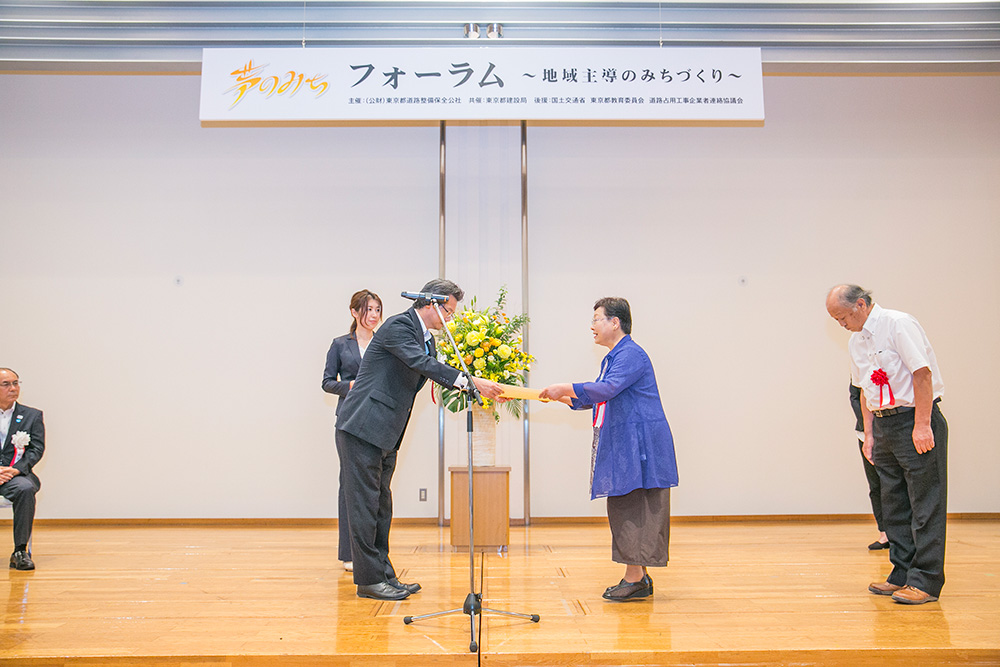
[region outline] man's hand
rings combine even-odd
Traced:
[[[874,466],[873,457],[873,451],[874,439],[871,434],[866,434],[862,449],[862,452],[866,459]]]
[[[13,467],[0,467],[0,484],[5,483],[15,476],[21,473],[19,470]]]
[[[499,398],[503,391],[501,384],[473,376],[471,379],[473,383],[481,395],[486,399],[495,400]]]
[[[912,437],[914,443],[915,449],[919,454],[923,454],[933,449],[935,445],[933,433],[929,424],[923,424],[919,425],[915,425],[913,430]]]

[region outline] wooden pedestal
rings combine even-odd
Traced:
[[[509,545],[509,467],[473,467],[474,495],[473,502],[474,516],[474,546],[477,551],[492,550]],[[450,467],[451,479],[451,501],[450,542],[452,546],[469,549],[468,503],[468,467]]]

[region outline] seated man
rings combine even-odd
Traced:
[[[42,411],[16,403],[20,389],[19,377],[12,369],[0,368],[0,470],[0,494],[11,501],[13,508],[13,531],[15,548],[10,560],[10,567],[19,570],[33,570],[35,566],[29,555],[28,550],[35,510],[35,496],[40,487],[40,481],[32,472],[32,468],[42,457],[44,450],[44,427]]]

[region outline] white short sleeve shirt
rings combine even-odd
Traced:
[[[913,372],[923,368],[929,368],[932,375],[934,399],[942,398],[944,388],[934,352],[924,331],[915,318],[904,312],[882,308],[875,303],[861,331],[853,333],[849,341],[852,383],[862,389],[868,409],[872,411],[894,407],[914,407]],[[884,371],[888,380],[888,386],[880,386],[872,379],[872,373],[880,369]]]

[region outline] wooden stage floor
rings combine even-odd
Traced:
[[[468,555],[450,550],[447,529],[400,524],[393,530],[393,559],[403,581],[420,581],[425,590],[403,602],[386,603],[357,598],[351,578],[336,562],[336,529],[328,527],[164,526],[38,526],[34,538],[36,572],[4,571],[0,593],[6,601],[0,635],[0,663],[5,666],[94,665],[388,665],[767,665],[1000,665],[1000,521],[953,520],[949,524],[947,583],[940,602],[910,608],[866,592],[868,582],[884,579],[889,570],[887,552],[867,552],[875,527],[866,522],[674,522],[669,567],[652,571],[656,589],[652,600],[618,605],[601,600],[603,588],[618,581],[623,568],[610,561],[610,538],[606,525],[542,525],[512,529],[509,554],[485,556],[484,604],[492,608],[541,614],[541,623],[486,615],[478,654],[469,653],[469,619],[463,614],[404,625],[402,617],[460,607],[468,591]]]

